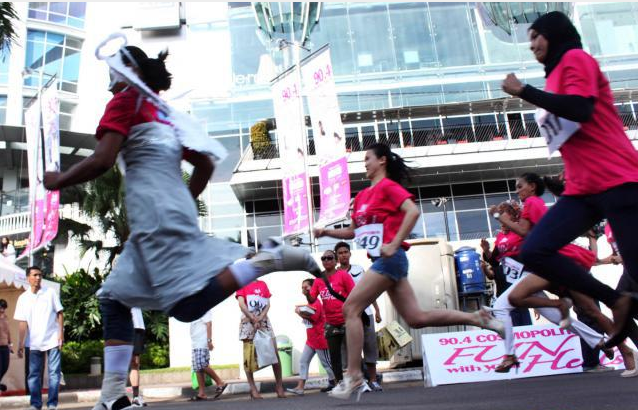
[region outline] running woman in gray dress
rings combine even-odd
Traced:
[[[181,321],[191,322],[258,277],[274,271],[298,270],[319,274],[319,268],[310,255],[301,249],[285,246],[274,240],[264,246],[265,250],[249,260],[232,263],[248,254],[248,249],[228,241],[209,237],[200,231],[194,199],[205,189],[214,169],[214,163],[208,155],[183,147],[176,136],[175,130],[165,114],[133,87],[124,82],[112,81],[111,90],[114,96],[108,104],[96,131],[97,145],[93,154],[64,172],[50,172],[45,175],[45,187],[54,190],[85,182],[96,178],[111,168],[120,153],[125,165],[126,199],[127,217],[131,233],[113,270],[98,293],[103,324],[105,344],[104,355],[105,369],[101,397],[94,409],[119,410],[131,406],[125,391],[128,369],[133,348],[133,326],[130,313],[130,307],[163,311]],[[120,50],[122,61],[136,73],[154,93],[170,88],[172,75],[165,68],[166,52],[160,53],[157,59],[149,58],[139,47],[127,46]],[[191,162],[194,168],[189,187],[182,182],[181,159]]]

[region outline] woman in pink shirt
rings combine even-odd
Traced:
[[[401,185],[402,180],[409,178],[409,168],[400,156],[392,152],[386,144],[377,143],[369,146],[365,156],[366,175],[371,182],[370,186],[357,194],[354,201],[351,224],[348,228],[336,229],[315,229],[316,237],[329,236],[341,239],[357,239],[359,246],[364,247],[373,260],[373,264],[347,299],[343,309],[346,322],[348,355],[348,374],[341,383],[330,392],[331,396],[346,400],[355,391],[358,399],[365,386],[361,368],[361,352],[363,348],[363,325],[361,313],[386,290],[394,306],[410,327],[419,328],[430,326],[465,325],[479,326],[502,333],[503,325],[482,308],[474,314],[452,310],[438,310],[425,311],[421,309],[412,288],[407,279],[408,271],[408,261],[406,253],[410,246],[405,241],[421,214],[413,199],[413,195]]]
[[[638,242],[634,237],[638,229],[638,154],[624,131],[622,122],[615,107],[609,83],[595,59],[583,50],[580,36],[567,16],[559,12],[552,12],[537,18],[528,31],[531,43],[531,50],[539,62],[544,65],[546,76],[545,92],[521,83],[514,74],[509,74],[503,82],[502,89],[508,94],[522,98],[543,110],[537,112],[539,125],[550,147],[559,149],[565,166],[566,189],[563,195],[526,239],[521,254],[522,261],[536,273],[555,283],[572,288],[604,303],[612,310],[614,318],[614,335],[605,343],[609,348],[625,340],[629,324],[638,309],[638,299],[620,293],[589,275],[586,269],[557,252],[562,248],[602,219],[607,218],[613,229],[628,272],[634,280],[638,280]]]

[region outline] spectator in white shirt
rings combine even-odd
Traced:
[[[140,377],[139,375],[141,356],[144,352],[145,348],[145,326],[142,312],[140,308],[131,308],[131,314],[134,328],[133,351],[129,375],[133,394],[132,407],[142,407],[147,406],[142,397],[139,390]]]
[[[2,256],[11,264],[15,263],[16,256],[16,252],[14,247],[11,243],[9,238],[5,236],[6,237],[2,237],[0,244],[0,248]]]
[[[30,347],[28,385],[30,392],[30,410],[41,410],[42,406],[42,376],[45,353],[48,360],[48,394],[47,409],[52,410],[57,409],[61,369],[61,349],[64,339],[64,333],[63,308],[58,295],[53,289],[41,287],[42,273],[40,267],[28,267],[26,273],[30,288],[19,296],[13,318],[19,322],[19,334],[18,357],[23,358],[26,337],[28,333]]]
[[[192,353],[192,370],[196,373],[198,384],[198,394],[191,398],[192,401],[207,400],[208,398],[205,392],[205,376],[208,375],[214,380],[216,386],[214,398],[218,398],[223,392],[226,389],[227,385],[210,366],[210,352],[214,347],[212,341],[212,320],[210,311],[203,316],[190,324],[191,345]]]

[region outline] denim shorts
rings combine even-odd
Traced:
[[[373,263],[370,269],[396,282],[407,277],[409,265],[405,250],[403,248],[399,248],[394,255],[388,258],[381,257],[373,259]]]

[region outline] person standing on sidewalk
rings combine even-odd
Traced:
[[[381,391],[383,390],[377,379],[377,374],[376,365],[378,357],[378,349],[376,337],[375,323],[381,323],[381,316],[379,307],[376,300],[372,303],[372,307],[368,306],[365,310],[365,314],[367,314],[369,319],[366,325],[364,323],[363,354],[365,366],[364,372],[368,379],[368,383],[372,391]],[[341,241],[335,245],[335,252],[337,256],[339,264],[338,269],[347,271],[353,279],[356,286],[364,276],[365,270],[361,265],[350,265],[351,254],[350,245],[346,242]],[[372,309],[374,307],[374,317]]]
[[[10,329],[8,319],[5,312],[8,307],[6,300],[0,298],[0,382],[1,382],[8,369],[10,360],[10,356],[13,352],[12,346]],[[3,392],[7,390],[6,385],[0,383],[0,392]]]
[[[310,292],[314,283],[314,279],[307,279],[302,282],[302,292],[308,301],[308,306],[296,306],[295,313],[301,317],[306,328],[307,340],[301,356],[299,365],[300,369],[299,372],[300,378],[296,387],[291,389],[287,389],[287,391],[296,395],[303,395],[305,386],[308,376],[308,370],[311,361],[316,352],[321,364],[328,375],[329,381],[329,385],[321,390],[323,392],[329,392],[336,384],[334,374],[332,370],[328,348],[328,343],[324,335],[325,317],[322,304],[320,300],[316,299],[310,303]]]
[[[147,406],[139,392],[140,377],[139,372],[140,368],[141,356],[144,352],[145,348],[145,326],[141,309],[132,307],[131,312],[134,330],[133,351],[130,367],[130,372],[129,376],[133,394],[132,407],[142,407]]]
[[[61,372],[61,349],[64,339],[64,331],[63,308],[58,295],[53,289],[41,287],[43,273],[39,267],[33,266],[26,269],[27,279],[31,287],[20,295],[17,302],[14,319],[19,321],[19,334],[18,357],[23,358],[26,338],[28,332],[30,347],[28,384],[30,392],[30,410],[42,410],[42,381],[41,377],[43,370],[45,353],[48,360],[48,397],[47,406],[48,410],[56,410],[58,403],[58,395]]]
[[[204,316],[190,323],[191,348],[192,352],[192,369],[196,374],[198,385],[198,393],[189,400],[194,401],[207,400],[208,398],[205,392],[205,376],[208,375],[214,380],[216,387],[214,398],[218,398],[228,386],[210,366],[210,352],[214,347],[212,341],[212,321],[211,312],[209,311]]]

